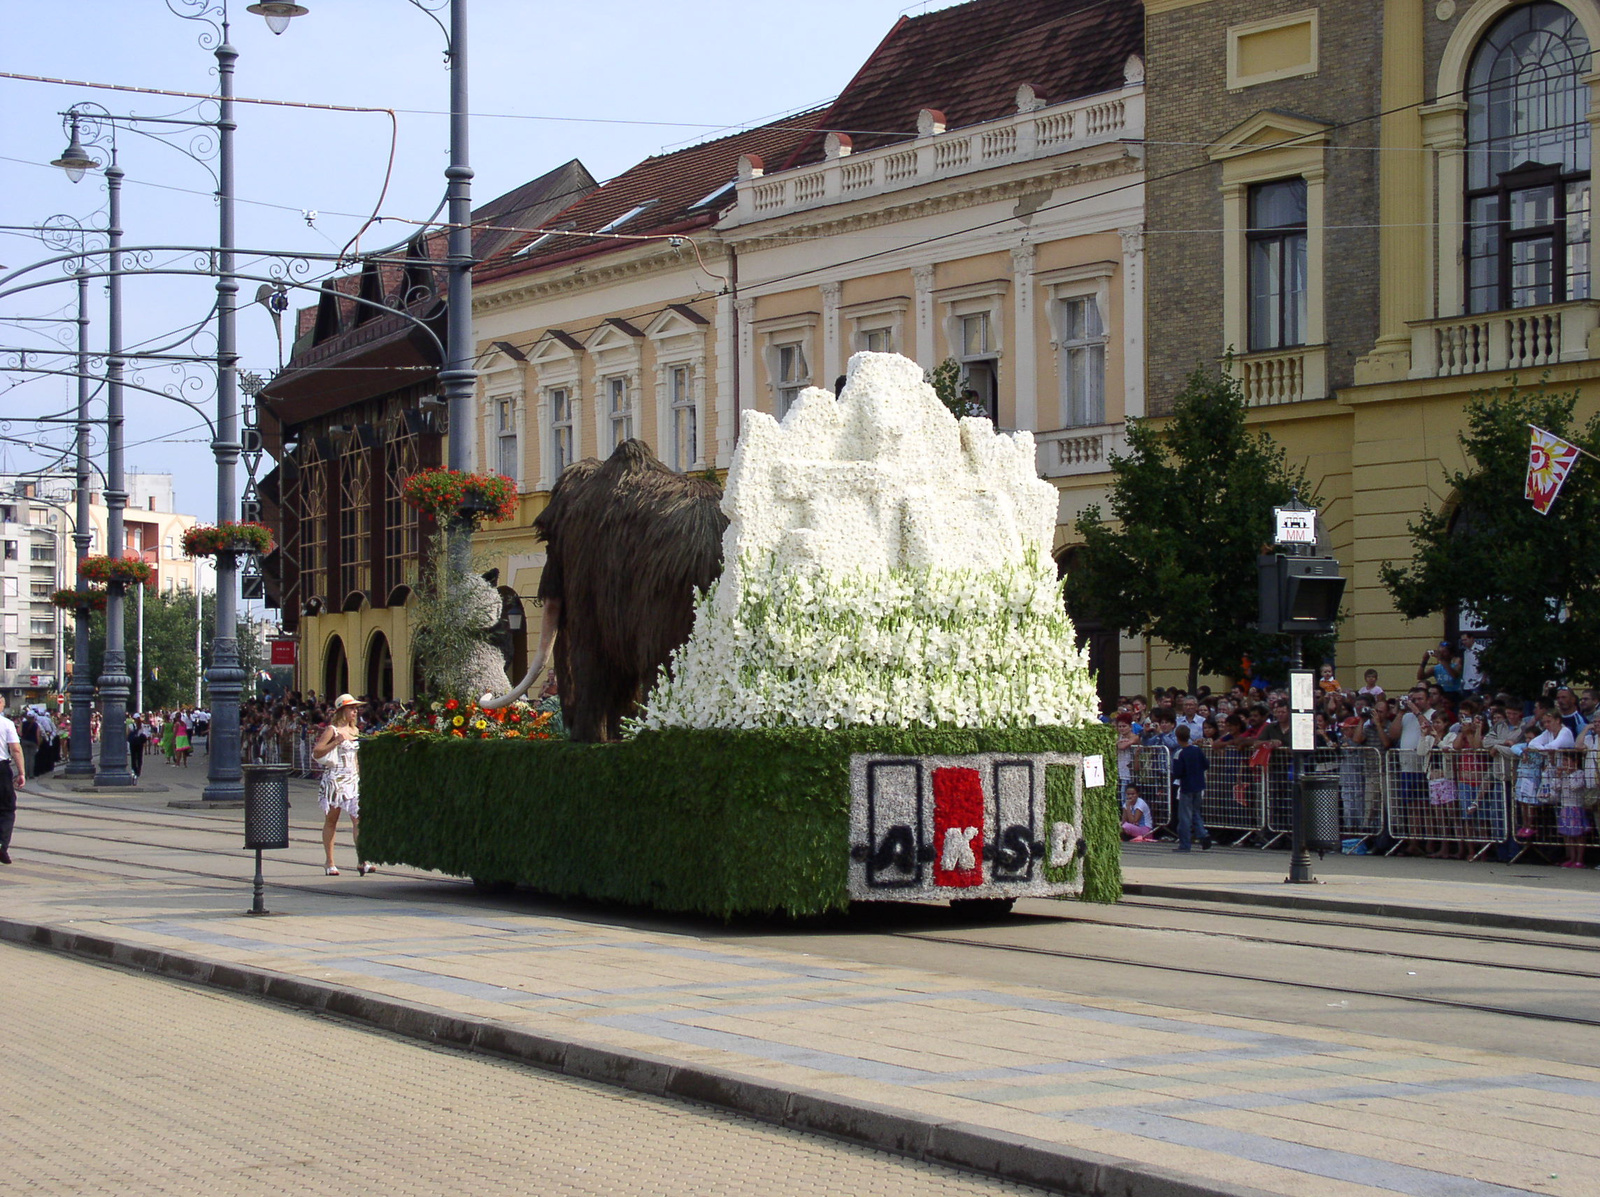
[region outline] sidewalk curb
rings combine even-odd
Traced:
[[[1080,1197],[1272,1197],[1260,1188],[1206,1182],[1171,1170],[966,1123],[950,1121],[807,1089],[779,1086],[720,1069],[683,1064],[664,1057],[524,1030],[507,1024],[242,964],[225,963],[40,924],[0,918],[0,941],[50,950],[350,1019],[407,1038],[510,1059],[547,1071],[649,1094],[710,1105],[795,1130],[815,1133],[921,1160]]]
[[[1185,899],[1222,904],[1249,905],[1369,916],[1381,918],[1468,925],[1478,927],[1600,938],[1600,923],[1585,920],[1550,918],[1532,915],[1504,914],[1486,910],[1472,910],[1408,905],[1388,902],[1368,902],[1285,893],[1279,894],[1124,881],[1123,895],[1170,899]]]

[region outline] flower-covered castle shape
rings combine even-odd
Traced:
[[[1050,551],[1058,502],[1056,489],[1036,476],[1031,433],[996,434],[987,418],[954,419],[913,362],[899,355],[862,353],[852,358],[840,397],[818,388],[806,389],[780,424],[762,412],[747,412],[725,492],[724,574],[697,602],[693,632],[649,697],[642,722],[645,727],[888,726],[1076,726],[1092,721],[1095,697],[1084,654],[1076,648]]]

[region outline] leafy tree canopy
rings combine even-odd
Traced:
[[[1548,515],[1539,515],[1524,495],[1532,423],[1592,452],[1600,452],[1600,415],[1579,429],[1573,422],[1577,393],[1551,394],[1541,386],[1526,390],[1512,387],[1476,393],[1466,405],[1466,431],[1459,437],[1469,462],[1465,469],[1445,471],[1445,483],[1454,493],[1454,502],[1437,510],[1428,509],[1408,525],[1414,541],[1414,556],[1408,564],[1384,564],[1380,577],[1402,613],[1412,620],[1465,606],[1494,632],[1480,655],[1480,665],[1495,684],[1522,695],[1537,694],[1547,680],[1562,675],[1576,683],[1600,681],[1600,465],[1580,458]]]
[[[1175,399],[1171,417],[1162,425],[1143,420],[1128,420],[1129,454],[1111,456],[1110,523],[1097,505],[1086,508],[1076,524],[1084,543],[1078,565],[1068,575],[1069,600],[1095,612],[1108,626],[1164,640],[1189,658],[1188,689],[1194,690],[1200,671],[1236,675],[1244,655],[1258,661],[1285,656],[1284,638],[1257,633],[1258,554],[1273,539],[1273,507],[1289,502],[1297,490],[1302,501],[1317,507],[1302,470],[1287,466],[1283,449],[1267,435],[1246,429],[1246,406],[1238,381],[1226,374],[1198,367]],[[1326,645],[1308,644],[1309,659],[1316,660]]]
[[[144,704],[146,711],[194,704],[196,675],[196,601],[193,592],[158,592],[146,590],[144,608]],[[240,620],[237,633],[241,664],[245,671],[244,697],[255,694],[255,678],[262,667],[261,654],[247,623]],[[128,675],[132,677],[137,666],[138,639],[137,618],[138,595],[130,585],[124,600],[124,642]],[[102,672],[107,620],[102,611],[91,616],[89,676],[97,681]],[[209,668],[215,627],[215,595],[209,591],[203,595],[202,653]],[[69,620],[66,641],[69,653],[74,641]],[[129,709],[133,709],[135,689],[130,687]]]

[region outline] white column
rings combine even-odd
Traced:
[[[1024,244],[1011,249],[1013,283],[1014,325],[1012,353],[1015,388],[1014,426],[1018,429],[1036,430],[1038,426],[1037,395],[1037,361],[1032,278],[1035,256],[1034,245]]]
[[[914,285],[914,313],[916,332],[916,361],[926,370],[931,370],[937,363],[934,341],[934,306],[932,293],[935,273],[934,266],[928,265],[914,268],[912,272]]]
[[[656,456],[671,467],[674,463],[673,455],[675,451],[673,444],[671,418],[671,403],[668,393],[668,368],[660,362],[659,357],[653,368],[656,400],[655,441]]]
[[[735,340],[736,311],[732,295],[724,294],[718,298],[716,343],[717,365],[715,385],[715,422],[716,444],[714,458],[716,467],[726,469],[731,463],[735,423],[733,401],[736,388],[734,376]],[[702,438],[711,430],[702,427]]]
[[[835,380],[843,371],[844,363],[840,356],[840,309],[842,284],[838,282],[825,282],[820,285],[823,321],[821,367],[815,384],[831,391]]]
[[[1141,227],[1119,228],[1122,244],[1122,333],[1122,356],[1124,400],[1124,419],[1143,417],[1146,413],[1144,329],[1145,321],[1143,268],[1144,264],[1144,233]]]
[[[702,351],[689,362],[690,375],[689,380],[691,401],[695,412],[695,451],[692,466],[696,470],[706,468],[713,461],[708,453],[708,435],[709,431],[706,359]]]
[[[758,406],[755,363],[755,342],[753,324],[755,301],[747,298],[738,300],[736,304],[739,315],[739,408],[750,409]]]
[[[549,451],[553,439],[552,418],[548,393],[542,386],[537,391],[535,406],[536,444],[534,448],[536,468],[532,475],[537,478],[536,489],[548,491],[555,481],[551,475],[551,463],[554,455]]]
[[[637,366],[627,372],[629,392],[628,397],[628,409],[630,413],[628,428],[631,437],[646,439],[643,424],[642,368]],[[662,447],[658,443],[657,450]]]

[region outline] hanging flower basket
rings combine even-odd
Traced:
[[[197,525],[188,529],[183,533],[181,541],[184,554],[191,558],[215,556],[223,552],[240,552],[266,555],[272,551],[274,543],[270,530],[263,524],[225,521],[216,525]]]
[[[154,567],[141,560],[128,558],[116,559],[103,555],[84,557],[78,564],[78,577],[94,582],[148,583],[154,576]]]
[[[412,507],[442,520],[462,518],[475,525],[481,520],[499,522],[514,517],[517,507],[516,485],[508,478],[499,475],[454,471],[440,468],[421,471],[407,479],[402,488],[402,499]]]
[[[74,612],[80,609],[85,609],[98,612],[106,609],[107,594],[103,589],[95,588],[82,591],[74,589],[63,589],[55,591],[50,598],[54,606],[64,611]]]

